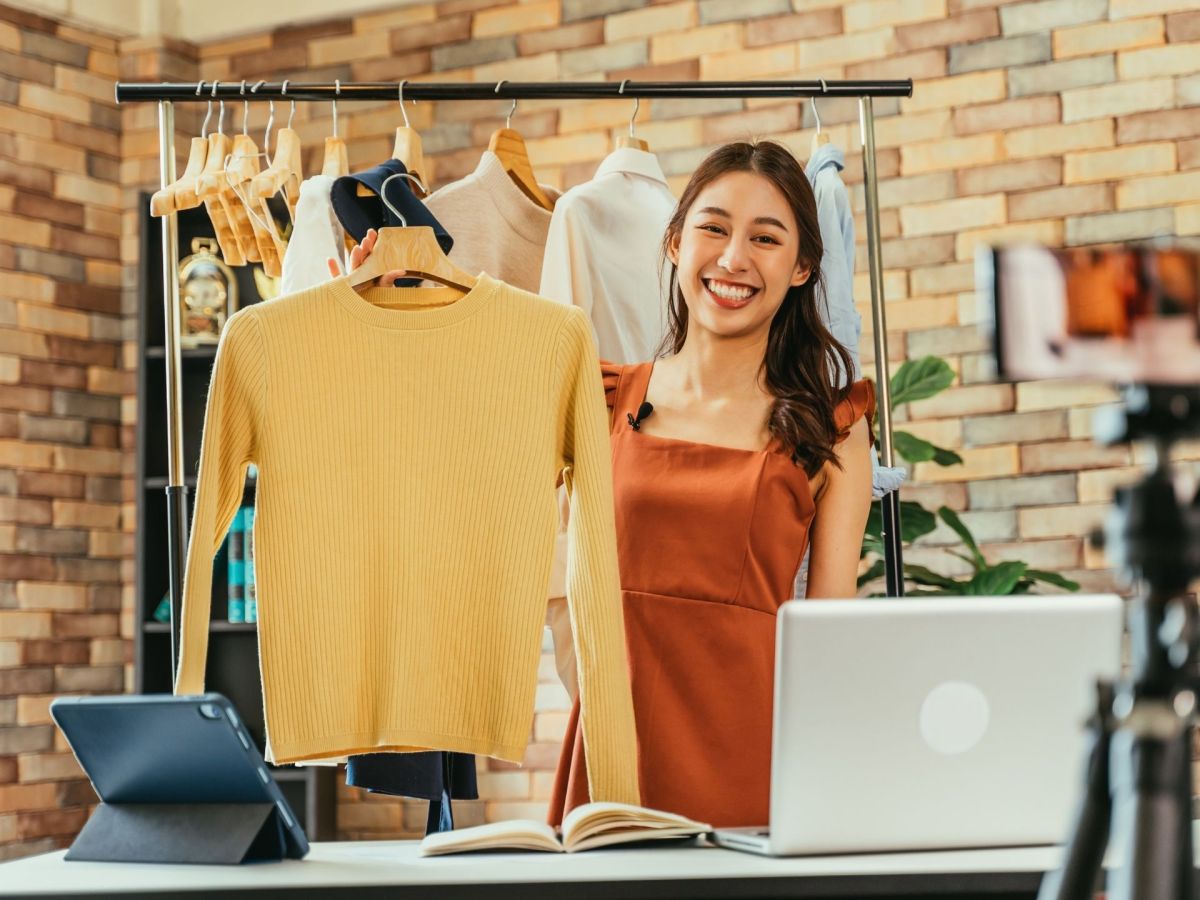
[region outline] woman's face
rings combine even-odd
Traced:
[[[669,256],[676,265],[679,286],[689,313],[689,327],[700,327],[721,337],[738,337],[767,331],[789,288],[806,282],[812,270],[799,264],[799,232],[793,213],[782,192],[766,178],[752,172],[730,172],[714,180],[701,191],[687,213],[680,236],[669,246]]]

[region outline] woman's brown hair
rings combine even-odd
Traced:
[[[823,248],[814,195],[804,171],[789,149],[773,141],[728,143],[709,154],[693,173],[667,226],[663,247],[670,270],[667,304],[667,331],[658,355],[681,351],[688,331],[688,310],[678,284],[677,265],[670,263],[669,248],[681,238],[684,220],[700,192],[715,180],[730,172],[754,172],[769,180],[782,193],[791,208],[799,230],[798,263],[813,273],[803,285],[790,287],[771,323],[763,366],[767,388],[774,397],[767,428],[811,478],[828,461],[838,462],[833,449],[840,435],[834,412],[849,387],[835,385],[835,372],[843,382],[852,368],[851,356],[827,329],[818,311],[820,269]]]

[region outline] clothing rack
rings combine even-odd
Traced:
[[[160,178],[163,188],[176,181],[174,103],[182,102],[290,100],[312,102],[346,102],[408,99],[434,101],[473,100],[690,98],[858,98],[863,167],[881,460],[884,466],[894,466],[891,418],[886,323],[883,286],[873,105],[874,97],[912,97],[912,80],[827,80],[780,81],[670,82],[546,82],[452,83],[388,82],[258,83],[248,95],[245,81],[186,83],[116,83],[116,102],[157,102],[159,110]],[[168,433],[168,525],[172,674],[178,671],[183,572],[186,557],[187,493],[183,475],[177,222],[175,213],[162,217],[163,283]],[[893,490],[881,500],[887,595],[900,596],[903,592],[899,494]]]

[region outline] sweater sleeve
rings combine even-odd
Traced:
[[[228,319],[218,347],[209,393],[202,437],[197,491],[185,569],[179,667],[175,690],[178,695],[203,693],[211,606],[213,559],[242,501],[247,466],[256,459],[264,403],[265,367],[259,324],[249,308]]]
[[[585,315],[577,308],[571,309],[559,337],[558,372],[563,389],[560,411],[563,468],[570,502],[566,591],[576,652],[582,726],[591,800],[640,803],[635,726],[619,586],[609,437],[605,401],[595,349]]]

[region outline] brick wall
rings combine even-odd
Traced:
[[[48,716],[48,702],[58,694],[121,691],[130,647],[121,630],[121,612],[132,582],[133,375],[125,368],[120,265],[119,116],[111,96],[118,60],[116,41],[0,6],[0,326],[0,859],[61,846],[85,821],[94,796]]]
[[[87,798],[45,723],[45,702],[55,691],[100,689],[127,655],[113,620],[118,596],[125,600],[120,635],[131,635],[131,490],[133,417],[131,327],[136,251],[135,191],[158,182],[154,106],[127,106],[118,121],[106,97],[117,66],[126,79],[463,80],[834,78],[914,77],[915,97],[875,102],[885,275],[892,362],[931,353],[945,356],[960,376],[954,388],[899,415],[911,432],[959,450],[966,465],[947,470],[919,465],[906,497],[959,509],[992,559],[1019,558],[1104,590],[1114,584],[1105,562],[1080,537],[1103,516],[1111,487],[1133,477],[1138,454],[1091,446],[1090,413],[1115,398],[1105,387],[1045,383],[989,384],[986,348],[974,329],[973,250],[978,241],[1021,236],[1059,245],[1200,232],[1200,15],[1193,0],[870,0],[840,4],[827,0],[569,0],[503,5],[487,0],[447,0],[195,46],[162,41],[113,42],[10,12],[0,13],[0,167],[0,270],[0,455],[0,531],[0,715],[0,853],[29,853],[75,828]],[[748,135],[775,136],[806,158],[814,128],[809,104],[737,100],[643,100],[637,129],[655,151],[677,192],[711,146]],[[541,180],[564,187],[586,179],[628,125],[629,102],[527,101],[515,115]],[[460,822],[541,814],[565,720],[565,699],[544,657],[534,734],[524,769],[488,763],[481,770],[482,801],[458,805]],[[440,184],[471,171],[510,103],[420,103],[408,109]],[[423,828],[424,809],[342,788],[338,828],[348,838],[411,835]],[[387,158],[399,116],[396,103],[342,104],[340,124],[354,166]],[[859,216],[860,274],[866,270],[856,103],[825,100],[819,107],[824,128],[849,152],[846,176]],[[312,169],[331,124],[329,105],[299,104],[295,119]],[[938,548],[952,538],[939,530],[907,557],[951,574],[958,564]],[[181,154],[203,111],[178,109]],[[78,657],[47,662],[35,654],[72,646]],[[113,267],[110,242],[119,233],[124,269]],[[868,328],[866,274],[855,285]],[[35,268],[78,261],[63,277]],[[864,365],[873,365],[870,332],[864,335]],[[265,124],[264,104],[256,104],[251,127]],[[110,307],[77,309],[98,296]]]

